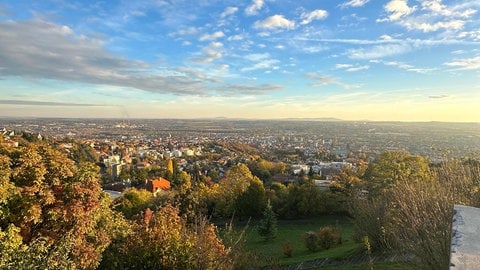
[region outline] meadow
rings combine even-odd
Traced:
[[[362,243],[353,240],[353,228],[350,220],[344,216],[323,216],[318,218],[297,220],[279,220],[277,224],[277,235],[275,239],[266,241],[257,233],[255,221],[245,227],[245,249],[255,255],[261,266],[279,266],[283,267],[303,265],[301,269],[370,269],[395,269],[399,270],[404,269],[411,269],[406,263],[400,262],[384,262],[380,261],[369,264],[366,246]],[[329,249],[310,251],[305,245],[304,236],[307,231],[317,231],[324,226],[336,226],[340,228],[342,239],[342,243]],[[283,246],[288,242],[292,249],[292,257],[284,256]],[[323,264],[326,266],[318,266]]]

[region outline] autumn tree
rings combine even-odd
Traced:
[[[152,193],[146,190],[142,189],[131,188],[124,191],[121,197],[116,200],[114,207],[115,210],[121,212],[127,219],[131,219],[134,215],[138,214],[148,208],[154,209],[153,197]]]
[[[117,217],[108,207],[109,196],[102,192],[99,182],[98,168],[92,163],[82,163],[77,165],[64,154],[44,142],[38,143],[31,143],[25,142],[21,147],[13,148],[4,145],[0,146],[0,225],[0,247],[10,247],[16,251],[17,256],[8,258],[3,263],[17,269],[25,269],[33,266],[45,269],[71,268],[88,269],[97,267],[103,251],[108,245],[114,231],[107,227],[113,224],[108,222]]]
[[[240,216],[254,216],[260,214],[266,202],[265,191],[262,183],[257,177],[253,176],[247,166],[243,164],[239,164],[234,166],[228,171],[226,176],[219,184],[217,191],[216,210],[217,214],[225,216],[233,216],[236,212]]]
[[[167,164],[166,168],[165,177],[166,178],[171,181],[173,180],[174,176],[174,166],[173,161],[170,157],[168,160],[167,158]]]
[[[364,177],[369,191],[372,196],[376,196],[380,193],[385,193],[393,185],[401,181],[422,181],[429,178],[430,174],[428,161],[424,157],[413,155],[406,151],[388,151],[381,154],[379,158],[368,166]]]
[[[224,246],[216,234],[215,227],[207,222],[204,218],[199,218],[196,223],[189,225],[186,220],[179,216],[178,209],[170,205],[166,205],[155,212],[148,209],[132,224],[132,231],[129,235],[110,247],[105,258],[106,263],[102,263],[99,269],[223,269],[229,269],[231,262],[228,249]]]

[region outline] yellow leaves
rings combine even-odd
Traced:
[[[11,261],[15,255],[24,250],[25,246],[22,245],[22,238],[20,234],[20,229],[12,224],[7,227],[5,231],[0,230],[0,269],[5,269],[9,266],[11,266]]]
[[[24,264],[28,265],[38,259],[49,265],[74,265],[78,268],[94,268],[98,263],[101,254],[109,242],[109,232],[101,228],[106,224],[96,222],[111,211],[106,204],[101,204],[101,188],[99,184],[98,168],[93,164],[81,164],[78,170],[73,161],[68,159],[65,155],[47,144],[26,143],[23,147],[12,149],[1,149],[0,160],[0,223],[21,228],[18,236],[25,245],[26,249],[23,256],[16,256],[14,259],[18,269],[26,268],[19,266]],[[91,237],[94,231],[98,232],[100,237]],[[1,245],[5,244],[2,239]],[[60,262],[56,259],[65,260]]]
[[[46,168],[45,179],[51,184],[57,185],[61,183],[61,181],[73,176],[76,170],[74,162],[66,157],[64,154],[59,151],[45,146],[39,148],[39,152],[42,156],[43,162]]]
[[[26,214],[24,221],[26,222],[30,222],[37,223],[41,221],[42,211],[41,207],[38,205],[32,205],[28,208],[27,212],[27,216]]]

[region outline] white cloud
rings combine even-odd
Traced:
[[[104,50],[104,41],[77,34],[67,26],[59,25],[42,19],[35,19],[16,22],[10,21],[0,22],[0,55],[2,69],[0,71],[2,77],[15,77],[25,79],[36,78],[59,81],[98,85],[107,85],[125,88],[137,89],[154,93],[169,93],[179,95],[204,95],[208,93],[208,86],[214,79],[200,71],[192,72],[180,72],[174,67],[156,67],[142,61],[136,61],[123,58]],[[222,57],[222,43],[212,43],[210,47],[204,49],[204,62]]]
[[[457,50],[453,51],[450,53],[454,54],[458,55],[467,53],[467,51],[465,50]]]
[[[368,65],[364,65],[362,66],[358,66],[346,69],[346,71],[350,72],[354,72],[358,71],[365,70],[369,69],[371,67]]]
[[[180,38],[192,36],[196,35],[199,33],[200,29],[195,27],[184,27],[186,28],[181,28],[176,32],[170,33],[169,36],[176,38]]]
[[[310,46],[304,45],[297,48],[306,53],[310,53],[310,54],[328,50],[328,47],[321,45],[316,45]]]
[[[238,10],[238,8],[236,7],[230,7],[232,6],[225,8],[225,10],[221,13],[220,17],[223,18],[227,17],[228,16],[235,14]]]
[[[412,30],[412,29],[416,30],[420,30],[424,32],[431,32],[436,31],[440,29],[453,30],[459,30],[463,28],[465,24],[465,21],[459,20],[452,20],[450,21],[442,21],[433,23],[421,22],[406,22],[403,24],[407,27],[405,28]]]
[[[344,69],[349,68],[354,66],[351,64],[336,64],[335,67],[337,69]]]
[[[391,36],[387,35],[383,35],[379,37],[381,38],[379,39],[389,41],[393,40],[393,38]]]
[[[388,20],[393,21],[395,21],[412,13],[416,10],[416,6],[410,7],[408,5],[407,0],[392,0],[384,6],[385,10],[389,13]]]
[[[470,17],[478,11],[475,10],[470,8],[462,10],[457,6],[449,7],[443,4],[442,5],[442,0],[425,0],[421,2],[422,4],[422,9],[425,10],[432,12],[435,15],[437,15],[449,17],[457,17],[468,18]]]
[[[264,20],[255,22],[254,27],[254,28],[259,29],[273,30],[278,29],[294,29],[295,27],[295,22],[287,19],[282,15],[277,14],[267,18]]]
[[[343,64],[336,64],[335,67],[337,69],[342,69],[348,72],[354,72],[358,71],[365,70],[369,69],[371,67],[368,65],[361,65]]]
[[[228,37],[227,40],[230,41],[238,41],[246,39],[249,36],[245,33],[243,33],[241,34],[233,35]]]
[[[208,63],[223,57],[223,52],[224,50],[223,43],[219,42],[211,42],[210,44],[202,49],[202,55],[203,56],[191,59],[195,62],[204,63]]]
[[[350,0],[350,1],[342,3],[340,6],[341,8],[352,7],[361,7],[363,6],[371,0]]]
[[[477,56],[477,57],[461,59],[456,60],[456,61],[444,63],[444,65],[453,67],[457,67],[460,70],[473,70],[480,69],[480,56]]]
[[[218,31],[211,34],[205,34],[201,36],[199,40],[202,41],[209,41],[216,40],[216,39],[224,37],[225,35],[222,31]]]
[[[405,70],[410,72],[414,72],[422,74],[426,74],[434,71],[438,69],[436,68],[420,68],[412,66],[412,65],[397,61],[386,61],[375,59],[376,60],[371,60],[368,62],[376,64],[382,64],[388,66],[390,66]]]
[[[459,33],[458,36],[458,37],[463,39],[464,38],[469,38],[476,41],[480,41],[480,30],[474,30],[472,31],[464,31]]]
[[[337,78],[327,75],[320,74],[318,73],[313,72],[305,74],[305,78],[306,77],[313,80],[313,82],[309,84],[310,86],[315,87],[319,87],[331,85],[337,85],[345,89],[349,89],[360,88],[360,85],[350,84],[344,83],[342,82]]]
[[[401,54],[405,53],[411,50],[411,46],[407,44],[384,44],[382,45],[377,45],[369,48],[351,49],[347,51],[348,56],[353,59],[374,59]]]
[[[250,71],[262,69],[271,69],[275,70],[279,68],[278,67],[276,64],[280,63],[280,61],[275,59],[265,59],[253,65],[253,66],[243,68],[240,70],[244,72],[246,71]]]
[[[321,20],[325,19],[328,15],[328,12],[325,10],[318,9],[311,12],[303,13],[301,15],[302,20],[301,24],[308,24],[312,22],[314,20]]]
[[[419,30],[425,32],[432,32],[442,30],[453,32],[458,31],[464,28],[466,24],[477,11],[471,8],[467,5],[455,4],[448,6],[442,3],[442,0],[429,0],[419,1],[421,5],[421,9],[417,8],[417,6],[409,7],[406,0],[393,0],[383,7],[389,13],[387,18],[379,19],[376,22],[393,21],[406,28],[409,30]]]
[[[221,65],[217,68],[221,71],[228,71],[230,67],[228,64],[223,64]]]
[[[248,15],[256,15],[258,12],[264,5],[264,0],[252,0],[252,3],[245,9],[245,13]]]
[[[258,61],[262,60],[267,59],[270,57],[269,53],[264,53],[262,54],[259,53],[255,54],[248,54],[242,57],[244,58],[251,61]]]

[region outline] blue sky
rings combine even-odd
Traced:
[[[480,2],[476,0],[408,0],[377,1],[369,0],[322,1],[278,0],[219,1],[213,0],[77,1],[55,0],[29,1],[17,0],[0,3],[0,116],[155,118],[190,118],[213,117],[250,118],[319,118],[332,117],[348,120],[452,121],[480,121]]]

